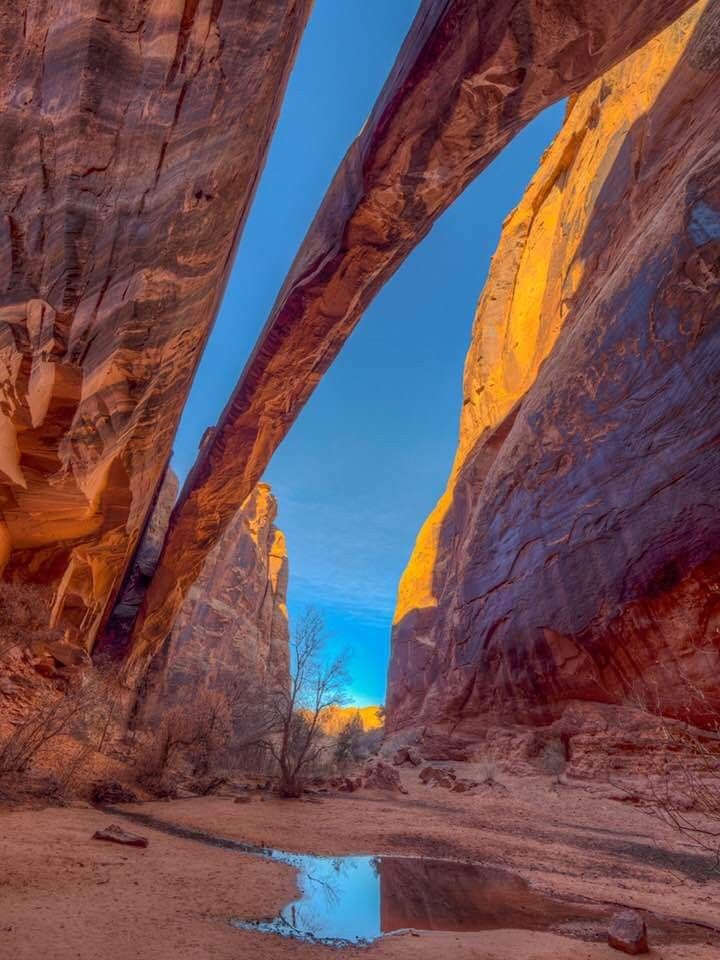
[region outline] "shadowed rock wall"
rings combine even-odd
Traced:
[[[235,681],[268,684],[273,687],[285,687],[289,676],[289,633],[287,608],[288,560],[284,535],[274,524],[278,505],[268,485],[259,484],[230,524],[221,540],[207,558],[200,576],[189,592],[177,617],[169,639],[153,661],[151,672],[151,692],[144,707],[152,712],[154,703],[168,704],[196,689],[232,691]]]
[[[53,617],[74,626],[78,642],[91,649],[113,596],[119,588],[169,456],[172,437],[221,296],[239,233],[253,197],[294,56],[311,5],[310,0],[136,0],[120,4],[103,0],[20,0],[0,6],[0,365],[0,569],[6,577],[48,584],[55,590]]]
[[[429,230],[435,220],[522,127],[543,108],[585,86],[672,21],[691,5],[689,0],[640,0],[630,5],[612,0],[424,0],[371,116],[342,163],[290,271],[266,327],[217,426],[190,475],[172,519],[162,558],[137,624],[135,656],[141,659],[163,642],[174,617],[208,553],[260,477],[268,461],[375,294]]]
[[[387,710],[391,730],[436,721],[460,734],[480,730],[488,715],[524,720],[551,720],[572,700],[619,702],[638,688],[657,693],[661,709],[702,721],[703,707],[690,695],[693,688],[717,698],[720,637],[720,117],[720,2],[700,3],[680,21],[570,102],[566,122],[521,203],[507,220],[476,315],[466,367],[458,452],[446,492],[424,526],[400,585],[393,634]]]

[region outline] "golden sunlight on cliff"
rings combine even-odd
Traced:
[[[365,732],[381,729],[384,723],[382,708],[379,704],[363,707],[348,706],[344,707],[333,707],[327,710],[321,719],[321,725],[324,733],[331,736],[337,735],[340,731],[355,715],[359,715],[363,728]]]
[[[520,204],[504,222],[502,234],[474,320],[471,344],[466,360],[458,448],[446,490],[421,529],[399,585],[394,624],[399,623],[410,611],[437,607],[438,566],[443,554],[441,539],[443,524],[454,503],[458,477],[471,451],[484,466],[472,480],[479,484],[494,460],[494,443],[513,412],[513,408],[533,383],[545,358],[552,350],[587,267],[578,254],[593,207],[632,125],[652,106],[681,57],[696,24],[707,3],[701,2],[655,39],[569,101],[565,124],[545,155]]]

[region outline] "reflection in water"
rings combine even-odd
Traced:
[[[616,906],[611,904],[580,904],[551,898],[533,890],[523,878],[504,870],[469,863],[406,857],[319,857],[278,851],[219,836],[144,814],[108,806],[98,808],[171,835],[219,848],[287,863],[299,870],[300,897],[270,921],[234,921],[238,927],[338,945],[371,941],[386,933],[405,928],[465,932],[508,928],[559,932],[584,940],[605,941],[608,921]],[[652,923],[654,944],[720,943],[716,930],[705,925],[653,916]]]
[[[262,921],[234,921],[237,927],[327,943],[370,942],[385,933],[407,928],[450,931],[476,931],[507,928],[546,930],[599,919],[597,912],[585,907],[553,900],[533,891],[523,879],[506,871],[469,863],[411,858],[358,856],[329,858],[272,851],[272,858],[291,865],[299,871],[298,884],[301,894],[273,919]]]
[[[380,886],[378,876],[378,859],[367,856],[345,857],[320,857],[273,851],[272,858],[287,863],[299,871],[298,882],[300,893],[299,898],[286,906],[277,917],[267,921],[251,922],[235,921],[237,926],[309,940],[329,942],[357,942],[370,941],[380,936]]]

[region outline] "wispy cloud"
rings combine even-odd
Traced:
[[[342,610],[344,616],[377,626],[390,625],[394,608],[397,584],[401,572],[397,544],[397,520],[390,512],[384,513],[367,504],[330,504],[285,497],[282,501],[282,513],[290,519],[287,530],[290,570],[290,597],[294,606],[310,604]],[[302,526],[293,522],[293,518],[302,518]]]

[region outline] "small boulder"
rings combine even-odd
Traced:
[[[362,786],[362,778],[358,777],[356,778],[344,777],[338,787],[341,792],[354,792]]]
[[[608,942],[610,946],[617,950],[630,955],[637,955],[649,953],[646,925],[640,913],[634,910],[623,910],[613,915],[608,930]]]
[[[452,787],[453,791],[459,793],[464,793],[472,790],[476,788],[480,785],[479,782],[467,779],[458,779]]]
[[[431,766],[427,766],[420,772],[419,776],[421,781],[426,784],[433,784],[442,781],[454,781],[456,778],[456,773],[450,768],[446,769]]]
[[[138,801],[137,795],[131,790],[125,787],[117,781],[109,780],[95,782],[92,787],[91,798],[94,803],[99,804],[133,803]]]
[[[144,848],[148,846],[149,842],[147,838],[139,835],[128,832],[116,824],[110,824],[109,826],[101,830],[94,832],[93,839],[129,846]]]
[[[407,789],[402,784],[399,772],[389,764],[381,760],[368,763],[365,767],[362,786],[368,789],[375,789],[396,792],[407,793]]]
[[[83,669],[92,666],[92,662],[88,654],[84,648],[73,645],[67,642],[57,641],[52,641],[45,644],[46,649],[61,666]]]
[[[417,748],[412,746],[407,746],[397,750],[393,757],[393,765],[400,766],[408,763],[414,766],[419,766],[422,762],[422,758]]]
[[[241,795],[234,798],[234,804],[248,804],[252,802],[252,797],[245,795]]]
[[[422,755],[421,755],[419,750],[415,747],[411,746],[407,748],[407,755],[409,763],[416,767],[421,765],[423,761]]]

